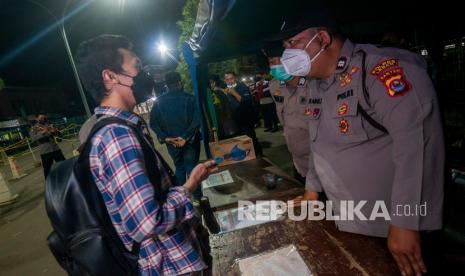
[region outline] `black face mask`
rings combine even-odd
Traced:
[[[144,102],[151,98],[154,87],[155,84],[153,79],[147,72],[141,71],[140,70],[139,74],[134,77],[124,74],[120,73],[120,74],[133,78],[133,85],[131,86],[126,85],[121,83],[120,84],[127,87],[130,87],[133,93],[134,99],[135,97],[136,104],[139,104]]]

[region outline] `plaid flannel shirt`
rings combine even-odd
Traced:
[[[144,165],[144,159],[140,144],[132,130],[125,126],[114,124],[110,124],[100,129],[92,139],[92,148],[90,154],[90,166],[92,175],[102,195],[113,224],[116,230],[127,249],[131,250],[134,242],[142,243],[139,255],[139,271],[141,275],[179,275],[202,270],[206,268],[197,249],[198,245],[195,233],[189,222],[194,216],[193,206],[189,198],[187,190],[182,187],[170,187],[171,183],[166,169],[158,162],[162,179],[161,188],[167,195],[166,203],[162,204],[157,201],[154,196],[154,188],[147,176]],[[98,115],[113,116],[126,120],[131,123],[138,125],[141,119],[136,114],[109,107],[97,107],[94,112]]]

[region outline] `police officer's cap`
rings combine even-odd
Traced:
[[[272,40],[284,40],[288,39],[309,28],[325,27],[330,28],[336,28],[337,26],[336,21],[331,11],[327,9],[315,9],[313,10],[306,10],[299,14],[294,14],[287,17],[282,23],[279,33],[274,36]]]

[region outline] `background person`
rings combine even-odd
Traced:
[[[233,111],[233,115],[235,119],[236,124],[242,133],[248,136],[252,139],[256,155],[261,157],[262,153],[262,149],[260,144],[257,139],[255,130],[254,126],[255,120],[253,105],[252,100],[252,96],[248,87],[244,83],[237,81],[235,72],[227,72],[224,77],[227,85],[226,89],[224,90],[228,97],[230,105]]]
[[[56,142],[55,137],[61,134],[59,130],[51,124],[49,122],[46,114],[42,113],[39,113],[36,118],[36,124],[32,127],[31,132],[31,138],[33,142],[37,142],[39,146],[38,150],[40,154],[45,179],[47,177],[54,162],[57,162],[65,160],[63,153]]]
[[[188,176],[199,161],[200,151],[200,115],[196,105],[194,96],[183,91],[180,74],[176,72],[170,72],[165,75],[165,80],[168,90],[168,92],[157,98],[153,105],[150,116],[150,126],[157,135],[158,140],[162,143],[166,143],[168,151],[174,162],[176,168],[175,172],[178,185],[185,183]],[[195,200],[200,200],[202,196],[201,186],[193,194]]]
[[[272,97],[271,98],[269,83],[268,81],[264,79],[263,73],[257,73],[255,77],[255,95],[258,100],[260,108],[264,121],[265,132],[275,132],[279,130],[279,120],[276,113],[276,107]]]

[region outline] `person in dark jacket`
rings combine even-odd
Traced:
[[[175,173],[178,184],[185,183],[187,177],[199,161],[200,149],[200,121],[199,112],[195,103],[195,99],[193,95],[184,92],[179,73],[175,72],[168,72],[165,77],[165,81],[169,92],[161,96],[155,101],[150,116],[150,126],[157,136],[161,144],[166,143],[168,151],[174,162],[176,168]],[[200,200],[202,196],[201,188],[200,187],[193,193],[194,199]]]
[[[256,136],[254,125],[254,113],[252,96],[248,87],[243,83],[236,80],[236,74],[233,72],[226,72],[225,75],[225,81],[228,87],[224,90],[228,96],[237,126],[238,126],[242,133],[248,136],[252,139],[255,150],[256,155],[261,156],[262,154],[262,149],[260,145]]]

